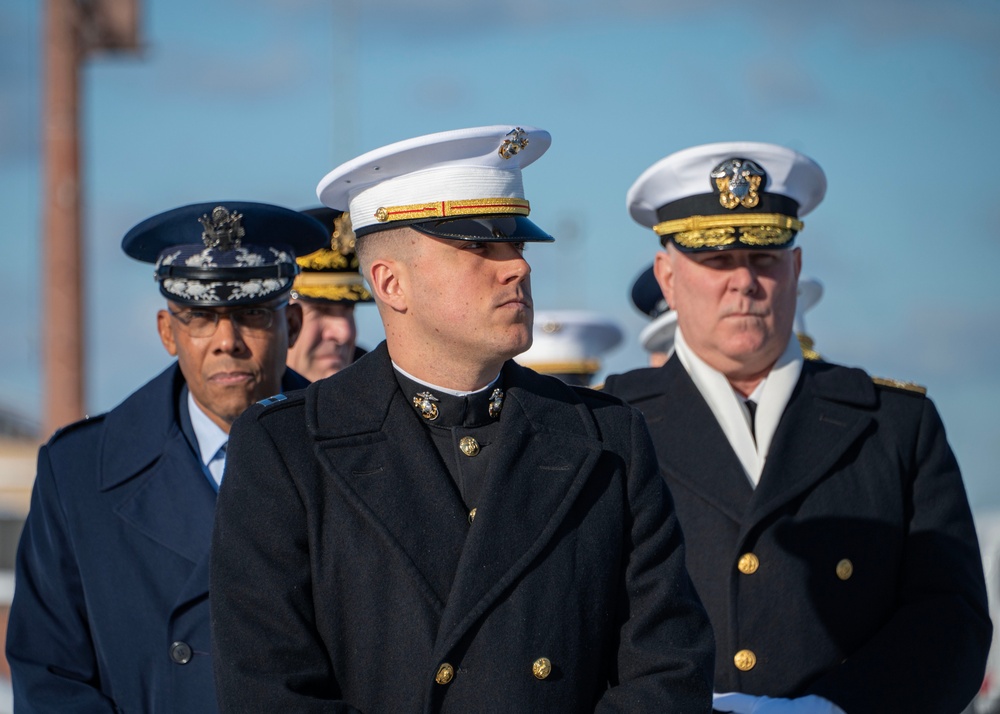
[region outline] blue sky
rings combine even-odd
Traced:
[[[133,224],[154,213],[190,202],[232,199],[269,201],[299,209],[315,205],[315,184],[332,167],[366,150],[419,134],[485,124],[508,123],[537,125],[553,133],[552,149],[523,176],[534,220],[558,237],[555,245],[530,247],[536,307],[597,309],[620,318],[629,337],[606,362],[607,371],[622,371],[645,362],[635,338],[645,322],[627,302],[631,280],[650,262],[657,245],[654,235],[630,221],[623,202],[628,186],[647,166],[674,150],[709,141],[756,140],[786,144],[815,158],[828,174],[829,192],[800,235],[805,273],[825,283],[825,297],[806,319],[819,350],[832,361],[864,367],[873,374],[924,383],[942,413],[975,509],[1000,507],[1000,434],[993,416],[1000,399],[1000,303],[993,277],[1000,259],[993,170],[1000,157],[1000,6],[995,2],[870,1],[705,3],[694,0],[565,1],[365,0],[143,0],[143,54],[90,59],[82,84],[88,409],[106,411],[170,362],[155,334],[154,312],[162,304],[148,267],[122,255],[119,240]],[[40,221],[41,18],[38,0],[8,0],[0,6],[0,262],[3,339],[0,343],[0,404],[38,420],[43,395],[39,367],[40,297],[47,281],[39,261]],[[374,310],[359,308],[360,342],[372,347],[382,336]]]

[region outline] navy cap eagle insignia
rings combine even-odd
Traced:
[[[751,160],[739,158],[731,158],[719,164],[710,174],[720,192],[719,201],[722,206],[727,209],[733,209],[741,205],[745,208],[755,208],[759,202],[759,190],[767,174],[760,166]]]

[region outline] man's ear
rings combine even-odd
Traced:
[[[158,310],[157,317],[157,329],[162,343],[167,352],[172,356],[177,356],[177,348],[171,324],[170,325],[171,317],[168,310]]]
[[[662,250],[657,253],[654,260],[654,275],[665,299],[668,305],[673,309],[675,305],[673,298],[673,280],[674,274],[672,261],[672,257],[667,250]]]
[[[287,324],[288,342],[288,348],[293,347],[301,332],[303,321],[303,314],[302,305],[292,302],[285,307],[285,315]]]
[[[370,284],[374,297],[380,302],[397,312],[405,312],[407,308],[406,278],[405,267],[401,262],[389,259],[377,259],[370,265]]]

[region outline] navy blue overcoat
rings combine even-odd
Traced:
[[[208,558],[216,496],[180,423],[179,406],[183,377],[176,363],[108,412],[61,429],[39,452],[37,476],[17,558],[16,585],[6,644],[17,712],[216,712],[210,649],[208,590]],[[296,389],[307,383],[289,369],[283,386]]]
[[[474,520],[470,515],[412,404],[398,385],[384,344],[350,367],[271,407],[251,407],[234,425],[218,509],[212,559],[213,636],[220,703],[230,712],[494,713],[709,712],[713,654],[711,629],[683,566],[683,542],[640,414],[614,398],[568,386],[508,361],[503,370],[505,400]],[[533,666],[545,657],[548,671]]]
[[[687,565],[715,629],[717,643],[716,690],[784,697],[818,694],[832,700],[849,714],[944,714],[961,711],[977,691],[985,664],[991,631],[978,543],[958,466],[933,403],[918,391],[877,384],[864,371],[808,360],[779,423],[757,488],[753,489],[714,415],[676,356],[660,368],[639,370],[607,379],[606,388],[644,412],[657,452],[660,468],[674,498],[687,543]]]

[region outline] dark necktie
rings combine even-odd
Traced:
[[[755,426],[755,414],[757,403],[749,399],[744,401],[749,413],[749,425],[754,442],[756,445]]]

